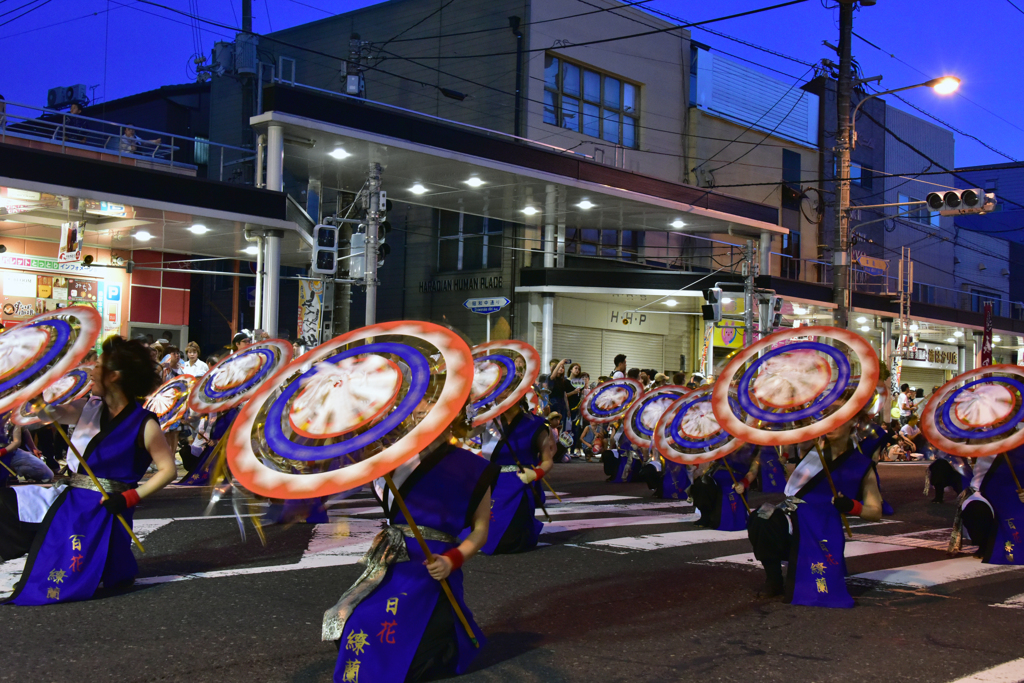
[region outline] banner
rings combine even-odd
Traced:
[[[300,345],[308,347],[320,345],[320,334],[323,309],[323,281],[299,280],[299,289],[298,331],[297,338]]]
[[[900,335],[897,347],[896,352],[892,354],[890,372],[890,392],[893,397],[900,393],[902,362],[902,356],[906,341],[906,335]],[[887,420],[889,416],[885,416]]]
[[[980,364],[982,367],[992,365],[992,339],[993,335],[992,304],[991,300],[984,303],[984,331],[981,352],[981,359]]]
[[[63,263],[78,262],[82,260],[82,235],[79,228],[80,224],[78,221],[63,223],[61,227],[61,241],[58,252],[58,262]]]
[[[704,336],[700,359],[700,364],[697,370],[702,373],[706,373],[708,355],[710,347],[712,346],[714,335],[714,323],[705,320],[704,325]]]

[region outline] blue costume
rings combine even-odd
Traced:
[[[604,469],[609,481],[613,483],[630,483],[641,479],[641,470],[643,466],[643,460],[633,444],[626,437],[624,431],[619,431],[617,442],[617,449],[603,452],[601,456]]]
[[[501,469],[493,488],[490,528],[487,541],[481,551],[485,554],[496,554],[522,552],[536,547],[543,524],[536,517],[536,509],[544,504],[545,498],[541,483],[536,481],[527,486],[519,477],[520,465],[527,469],[540,466],[540,459],[536,446],[537,437],[548,428],[544,418],[521,410],[508,425],[503,425],[503,437],[492,451],[490,461]],[[463,539],[469,533],[468,529],[462,534]]]
[[[464,672],[478,651],[457,619],[439,581],[432,579],[424,565],[425,556],[388,490],[379,489],[389,524],[375,539],[365,558],[366,570],[333,607],[325,612],[322,638],[339,642],[339,654],[334,676],[335,682],[362,681],[416,681],[424,677]],[[474,454],[445,444],[423,458],[409,474],[405,464],[395,474],[395,483],[432,553],[439,555],[459,544],[456,535],[472,521],[476,509],[497,476],[497,468]],[[453,571],[446,580],[481,646],[486,642],[463,598],[463,574],[461,569]]]
[[[784,491],[786,480],[785,470],[780,458],[778,450],[774,447],[766,446],[760,448],[759,452],[760,466],[759,473],[761,485],[761,491],[765,493],[776,493]]]
[[[744,448],[724,459],[732,470],[732,475],[724,464],[717,461],[713,462],[709,470],[695,480],[690,489],[690,494],[701,516],[696,525],[724,531],[734,531],[746,529],[748,515],[742,499],[734,489],[734,475],[737,481],[748,472],[750,449]]]
[[[650,461],[642,466],[639,478],[645,482],[651,490],[655,492],[655,498],[687,501],[687,490],[691,484],[686,466],[655,455]]]
[[[1014,479],[1007,465],[1005,455],[977,458],[969,496],[964,501],[960,517],[971,538],[978,546],[984,562],[991,564],[1024,565],[1024,504],[1019,499]],[[1007,453],[1018,479],[1024,482],[1024,448],[1019,448]]]
[[[101,503],[101,496],[87,476],[75,474],[66,488],[50,490],[57,494],[48,507],[35,536],[23,575],[8,604],[37,605],[90,599],[101,582],[108,588],[134,579],[138,566],[131,549],[131,539],[120,523]],[[76,446],[82,449],[83,441],[88,440],[82,454],[109,494],[117,494],[135,487],[152,461],[144,443],[144,427],[155,415],[133,402],[111,418],[101,398],[93,398],[85,406],[75,433]],[[34,492],[18,490],[19,503],[27,509],[32,506]],[[123,513],[125,520],[131,523],[133,514],[131,508]],[[77,465],[77,458],[68,465]]]
[[[177,484],[188,486],[204,486],[209,485],[210,470],[215,463],[212,456],[216,446],[229,429],[239,411],[239,406],[216,415],[214,425],[210,432],[210,439],[200,455],[195,467]]]
[[[812,606],[847,608],[855,605],[845,586],[846,567],[844,558],[845,536],[840,514],[832,502],[833,495],[816,450],[812,450],[800,463],[790,477],[785,490],[788,499],[778,506],[765,505],[751,518],[748,532],[756,558],[764,564],[770,586],[776,580],[781,582],[781,560],[789,560],[789,567],[785,587],[787,602]],[[849,499],[862,500],[863,481],[873,467],[873,461],[858,448],[852,448],[834,460],[828,467],[837,490]]]

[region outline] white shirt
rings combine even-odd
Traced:
[[[183,361],[178,365],[184,373],[196,377],[204,376],[210,370],[209,365],[197,358],[194,362],[195,363]]]
[[[612,376],[612,379],[623,379],[625,376],[623,372],[619,371],[615,371]]]
[[[903,426],[900,430],[900,434],[908,439],[912,440],[921,433],[921,429],[915,425],[908,424]]]
[[[901,416],[906,417],[914,413],[914,402],[904,393],[900,393],[898,400],[898,404]]]

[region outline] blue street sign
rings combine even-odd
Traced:
[[[246,286],[246,297],[250,308],[255,308],[255,294],[256,290],[255,286]]]
[[[490,314],[499,311],[510,303],[509,299],[505,297],[491,297],[489,298],[478,298],[466,300],[463,305],[472,312],[480,314]]]

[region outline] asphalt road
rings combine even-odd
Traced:
[[[965,555],[950,559],[943,550],[954,513],[952,502],[935,506],[922,494],[923,466],[882,464],[883,491],[897,512],[879,524],[858,526],[848,552],[849,586],[858,604],[851,611],[798,607],[756,597],[763,578],[743,532],[712,535],[693,526],[693,507],[652,499],[642,484],[606,484],[600,465],[572,464],[557,466],[550,479],[566,501],[549,507],[553,520],[540,540],[546,545],[523,555],[473,558],[465,567],[468,603],[489,639],[464,681],[845,681],[953,681],[1023,656],[1018,634],[1024,615],[1024,573],[1017,568],[993,568]],[[322,614],[362,571],[355,562],[377,530],[380,516],[362,493],[332,505],[332,524],[269,527],[264,549],[250,527],[244,543],[228,505],[221,504],[211,518],[202,517],[208,490],[170,487],[141,505],[135,518],[148,552],[140,557],[140,578],[133,588],[86,602],[42,607],[0,607],[1,681],[74,682],[330,681],[336,658],[335,645],[319,641]],[[17,561],[0,564],[0,591],[8,590],[20,572]],[[753,506],[768,499],[753,493]]]

